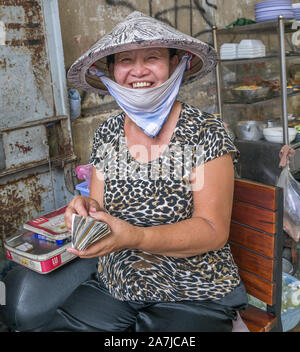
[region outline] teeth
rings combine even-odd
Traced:
[[[151,83],[147,82],[136,82],[132,84],[133,88],[136,88],[147,87],[151,85]]]

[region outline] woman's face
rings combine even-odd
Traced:
[[[178,63],[178,57],[175,55],[170,59],[168,48],[148,48],[146,49],[141,49],[123,52],[115,54],[114,63],[110,68],[112,74],[116,82],[122,86],[134,89],[145,89],[159,86],[167,80],[173,72]]]

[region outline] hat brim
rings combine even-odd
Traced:
[[[89,68],[94,65],[100,71],[109,76],[109,72],[107,62],[107,56],[120,52],[146,48],[157,47],[172,48],[177,49],[179,60],[184,53],[189,52],[193,55],[190,70],[186,71],[183,78],[183,83],[189,82],[203,77],[215,68],[217,61],[217,54],[214,48],[205,43],[178,31],[171,27],[161,23],[153,18],[142,14],[138,12],[135,12],[123,22],[117,26],[107,35],[100,40],[74,63],[68,71],[68,80],[75,88],[91,92],[102,95],[108,95],[109,93],[99,77],[90,75],[88,73]],[[126,36],[126,30],[131,34]],[[135,34],[133,29],[136,30]]]

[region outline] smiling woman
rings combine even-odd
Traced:
[[[130,88],[152,88],[160,85],[166,81],[173,72],[178,63],[178,57],[175,55],[170,58],[169,51],[165,48],[151,48],[149,49],[143,49],[118,53],[116,53],[114,63],[109,68],[115,81],[121,85]]]
[[[115,54],[115,62],[110,68],[113,73],[113,77],[116,82],[124,87],[133,88],[144,88],[160,86],[162,84],[170,77],[178,63],[178,57],[174,56],[170,59],[168,50],[165,48],[150,48],[124,52]]]
[[[138,126],[143,130],[145,134],[151,137],[156,137],[170,114],[180,88],[181,83],[184,73],[189,65],[191,55],[185,55],[178,66],[178,57],[174,56],[170,59],[167,48],[151,48],[149,49],[139,49],[127,52],[116,53],[115,63],[110,65],[110,73],[114,80],[112,80],[100,73],[95,69],[90,73],[98,75],[109,91],[129,118]],[[143,89],[137,89],[133,87],[143,86]],[[145,88],[148,84],[149,88]]]
[[[72,65],[67,77],[75,87],[99,94],[112,94],[123,111],[118,115],[113,116],[99,126],[95,133],[90,161],[93,167],[90,189],[90,197],[78,196],[70,202],[65,215],[67,226],[71,228],[73,214],[92,217],[109,225],[112,232],[82,251],[72,248],[68,250],[83,258],[99,257],[97,277],[81,285],[57,311],[55,317],[39,330],[110,331],[232,331],[232,319],[237,317],[237,311],[247,306],[247,296],[231,254],[228,240],[232,204],[234,179],[233,164],[237,159],[238,152],[228,136],[221,120],[194,107],[176,100],[182,82],[201,77],[213,70],[217,62],[216,52],[208,45],[138,12],[134,12],[118,25]]]

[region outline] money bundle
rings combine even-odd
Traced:
[[[88,216],[82,217],[76,214],[72,214],[72,229],[71,233],[72,243],[73,248],[79,250],[83,250],[90,246],[93,243],[105,236],[111,232],[110,227],[105,223],[94,219]]]

